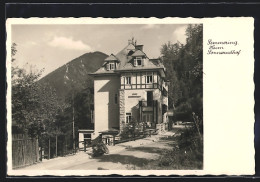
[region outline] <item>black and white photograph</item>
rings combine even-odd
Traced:
[[[7,48],[11,50],[11,131],[11,137],[12,169],[16,171],[23,170],[169,170],[203,170],[204,149],[203,120],[203,24],[199,23],[171,24],[149,24],[145,23],[139,24],[38,24],[11,24],[11,46]]]
[[[17,176],[68,176],[75,175],[79,176],[134,175],[144,176],[179,175],[248,175],[254,174],[254,72],[254,19],[249,17],[229,18],[205,18],[201,19],[191,18],[89,18],[8,18],[6,25],[7,39],[6,44],[7,58],[6,63],[7,93],[6,97],[7,117],[7,174]]]

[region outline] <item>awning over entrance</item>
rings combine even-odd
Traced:
[[[119,130],[115,129],[110,129],[108,130],[107,130],[99,132],[100,133],[103,135],[117,135],[119,132]]]
[[[95,131],[93,130],[83,129],[79,129],[78,132],[81,133],[93,133]]]
[[[102,134],[102,140],[105,144],[110,145],[115,145],[115,138],[116,136],[119,132],[119,130],[115,129],[111,129],[107,130],[99,132],[100,133]]]

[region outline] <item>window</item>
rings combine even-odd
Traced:
[[[126,123],[130,123],[132,118],[131,113],[126,113]]]
[[[115,63],[107,63],[106,68],[108,71],[111,70],[115,70]]]
[[[91,134],[84,134],[84,139],[91,139]]]
[[[131,84],[131,77],[127,76],[129,77],[126,77],[126,84]]]
[[[115,68],[115,67],[114,63],[109,63],[110,67],[110,70],[114,70]]]
[[[153,82],[152,77],[152,75],[147,75],[146,78],[146,83],[152,83]]]
[[[115,94],[115,104],[119,103],[118,102],[118,94]]]
[[[142,57],[136,57],[134,61],[134,66],[138,66],[142,65]]]

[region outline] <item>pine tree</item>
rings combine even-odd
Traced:
[[[169,106],[171,107],[173,103],[176,107],[176,111],[181,114],[183,120],[192,120],[192,112],[195,112],[202,120],[203,112],[202,105],[203,95],[202,91],[203,81],[202,82],[203,74],[203,49],[202,40],[203,32],[202,25],[188,25],[186,32],[186,45],[181,44],[178,42],[174,44],[170,42],[163,44],[161,48],[161,53],[164,64],[167,69],[166,79],[170,81],[170,86],[168,91],[169,95]]]

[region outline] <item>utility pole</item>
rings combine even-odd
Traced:
[[[58,148],[57,139],[57,132],[56,134],[56,157],[58,157],[57,152],[57,146]]]
[[[75,153],[75,126],[74,128],[75,123],[74,110],[74,90],[73,93],[73,99],[72,97],[73,101],[72,99],[73,104],[72,108],[73,106],[73,119],[72,117],[73,121],[72,123],[73,127],[73,153]]]
[[[50,135],[49,137],[49,141],[48,139],[49,143],[47,144],[49,144],[48,149],[48,159],[50,159]]]

